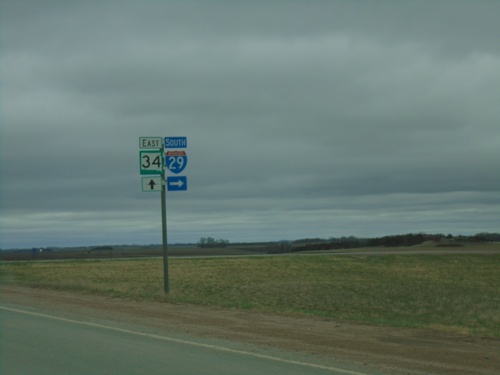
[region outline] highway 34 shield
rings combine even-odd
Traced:
[[[163,171],[163,163],[162,158],[161,151],[140,151],[140,172],[142,175],[151,174],[161,174]]]

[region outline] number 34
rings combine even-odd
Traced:
[[[142,157],[142,163],[141,165],[143,169],[156,169],[161,170],[161,157],[162,156],[158,155],[143,154]]]

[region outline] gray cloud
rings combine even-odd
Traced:
[[[117,2],[3,1],[1,5],[1,170],[0,247],[66,244],[140,243],[161,242],[158,195],[141,193],[138,140],[140,136],[188,136],[188,192],[168,194],[171,241],[195,241],[202,236],[220,236],[235,241],[347,235],[379,235],[413,231],[468,233],[497,230],[500,145],[499,119],[500,55],[497,39],[500,29],[496,21],[499,5],[490,1],[434,2],[329,2],[321,1],[267,2]]]

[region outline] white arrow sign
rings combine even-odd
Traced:
[[[142,177],[142,188],[143,192],[160,192],[162,189],[162,180],[161,176],[156,176],[152,177]]]

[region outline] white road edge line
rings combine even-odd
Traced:
[[[49,319],[57,320],[70,323],[105,329],[114,331],[157,339],[177,343],[219,351],[227,352],[274,361],[284,363],[331,371],[352,375],[369,375],[369,374],[332,367],[305,362],[285,359],[268,355],[249,352],[241,350],[232,349],[225,347],[216,345],[206,344],[165,336],[139,332],[95,323],[74,320],[46,314],[34,312],[13,308],[2,306],[0,304],[0,309]]]

